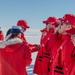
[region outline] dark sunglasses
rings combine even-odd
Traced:
[[[25,31],[27,29],[23,27],[22,27]]]

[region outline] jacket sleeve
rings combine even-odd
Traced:
[[[25,60],[25,65],[28,66],[30,65],[32,60],[31,55],[29,48],[29,47],[26,46],[25,50],[24,54],[25,52],[24,56]]]

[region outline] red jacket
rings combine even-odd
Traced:
[[[58,71],[58,73],[57,74],[56,73],[52,75],[62,75],[62,73],[64,73],[64,75],[70,75],[70,72],[71,72],[74,63],[74,61],[71,56],[72,55],[72,52],[74,48],[74,46],[70,39],[67,39],[66,41],[64,41],[64,43],[61,45],[60,49],[58,50],[58,53],[57,53],[56,59],[55,59],[54,66],[58,66],[59,68],[55,68],[55,71]],[[69,50],[67,51],[67,50]],[[57,69],[57,70],[56,70]]]
[[[43,52],[44,49],[47,41],[51,34],[52,35],[54,33],[54,29],[52,28],[51,28],[49,33],[48,31],[46,36],[45,36],[40,44],[40,50],[38,52],[34,66],[33,74],[34,73],[35,73],[39,75],[42,75],[42,64]]]
[[[0,55],[1,61],[0,62],[1,66],[0,69],[1,67],[0,71],[1,69],[0,75],[27,75],[26,68],[27,65],[28,67],[31,63],[31,59],[32,61],[31,56],[31,52],[30,54],[29,49],[25,44],[25,43],[19,41],[21,40],[16,39],[12,39],[14,40],[10,40],[6,41],[9,42],[5,44],[8,45],[4,47],[6,48],[0,48]]]
[[[64,75],[70,75],[70,71],[71,72],[74,65],[74,62],[75,60],[71,59],[75,56],[73,56],[73,52],[75,49],[73,43],[72,44],[71,40],[67,40],[65,44],[63,45],[61,55],[62,55],[61,59],[62,57],[62,62],[64,65],[63,64],[64,68],[63,66],[64,70]]]
[[[51,56],[52,56],[52,47],[54,47],[55,44],[55,45],[58,39],[57,34],[53,34],[48,38],[49,40],[45,43],[45,47],[43,51],[43,59],[42,59],[42,72],[43,72],[43,75],[47,75],[50,72],[51,68],[49,66],[52,62],[50,62],[51,61]],[[49,62],[50,62],[50,63]]]
[[[47,63],[48,65],[47,69],[48,67],[50,69],[49,74],[50,75],[52,74],[52,68],[53,62],[56,56],[57,52],[58,49],[65,39],[67,39],[67,36],[64,35],[63,37],[61,34],[56,35],[55,33],[56,37],[55,35],[53,40],[52,38],[50,42],[49,41],[49,46],[51,46],[50,49],[51,50],[50,53],[51,51],[50,55],[50,59],[48,61],[50,62],[46,63],[46,65],[47,67]],[[44,61],[46,61],[45,59]],[[52,41],[52,42],[51,43],[51,41]]]
[[[47,38],[46,39],[47,35],[45,36],[42,35],[41,37],[40,44],[40,50],[39,50],[35,61],[33,73],[40,75],[42,74],[41,71],[42,73],[41,69],[42,71],[41,67],[42,62],[41,64],[42,61],[42,51],[44,48],[44,42],[45,42]]]
[[[72,69],[70,75],[75,75],[75,64],[74,64]]]

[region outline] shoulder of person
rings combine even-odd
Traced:
[[[0,41],[0,48],[4,48],[6,46],[14,44],[22,43],[23,42],[22,39],[18,38],[13,38],[15,39],[10,39],[7,41]]]

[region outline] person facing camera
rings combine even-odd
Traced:
[[[29,47],[23,42],[21,38],[22,31],[18,26],[14,26],[8,30],[7,33],[6,37],[7,37],[6,41],[0,42],[0,66],[1,64],[0,69],[0,75],[27,75],[26,69],[27,68],[25,67],[30,65],[32,60],[31,57],[31,53],[29,51]]]

